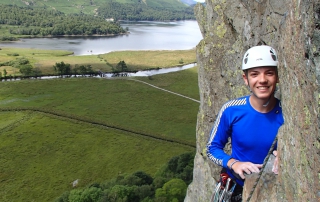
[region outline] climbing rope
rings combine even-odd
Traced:
[[[264,160],[263,165],[261,169],[261,172],[259,172],[258,177],[255,182],[246,201],[249,202],[252,196],[259,181],[261,177],[263,171],[267,163],[270,156],[273,151],[275,145],[277,141],[277,136],[276,136],[269,150],[268,154]]]

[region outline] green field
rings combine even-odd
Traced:
[[[77,65],[91,65],[93,70],[96,71],[100,70],[104,72],[112,72],[112,66],[115,67],[121,60],[125,61],[130,71],[131,70],[140,70],[156,68],[164,68],[186,64],[192,63],[196,62],[196,58],[195,49],[188,50],[164,51],[125,51],[113,52],[105,54],[95,55],[73,56],[71,51],[57,50],[47,50],[31,49],[17,48],[1,47],[0,54],[0,63],[11,61],[14,61],[20,58],[27,58],[33,66],[39,68],[43,75],[53,74],[55,73],[53,67],[56,63],[64,62],[70,64],[72,69]],[[14,75],[18,76],[21,75],[18,68],[14,68],[6,66],[0,66],[0,72],[2,72],[5,68],[9,75]],[[13,56],[14,54],[18,54],[18,56]],[[183,63],[180,63],[182,59]]]
[[[98,182],[102,182],[115,177],[120,174],[131,173],[141,169],[148,173],[153,174],[166,162],[173,156],[192,150],[191,148],[175,144],[134,135],[110,129],[97,127],[81,122],[76,122],[65,120],[39,113],[3,112],[1,115],[2,128],[0,137],[1,143],[0,149],[1,153],[0,164],[0,201],[52,201],[65,191],[72,189],[71,182],[79,178],[79,187]],[[7,125],[2,122],[10,122],[14,120],[18,121]]]
[[[107,125],[119,127],[143,133],[151,134],[172,139],[181,139],[187,143],[193,143],[196,138],[188,135],[195,125],[196,117],[185,117],[184,112],[188,109],[193,109],[197,110],[198,103],[161,90],[157,90],[147,85],[130,80],[116,79],[100,79],[75,78],[71,79],[40,80],[30,81],[4,82],[0,84],[0,107],[22,108],[32,108],[39,109],[69,117],[78,117],[82,119]]]
[[[197,79],[197,66],[188,70],[149,77],[141,77],[124,79],[90,78],[57,79],[47,80],[28,80],[4,82],[0,83],[0,181],[0,201],[52,201],[66,191],[72,189],[71,182],[79,178],[80,187],[96,182],[102,182],[115,177],[119,174],[130,173],[141,170],[153,175],[172,157],[190,151],[194,151],[195,140],[196,121],[199,103],[152,87],[131,79],[137,79],[151,84],[199,100],[199,93]],[[81,56],[72,58],[91,57],[110,61],[115,58],[104,55],[99,58],[95,56]],[[67,57],[64,51],[58,52],[53,51],[59,59]],[[181,60],[180,54],[174,61]],[[40,54],[34,54],[35,61],[40,61],[35,57]],[[112,53],[120,57],[121,53]],[[78,59],[73,62],[81,64]],[[49,54],[43,57],[51,58]],[[132,58],[131,64],[136,64]],[[155,64],[164,63],[159,61]]]

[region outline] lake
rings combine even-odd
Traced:
[[[202,38],[200,30],[196,21],[159,22],[141,21],[139,22],[121,22],[121,26],[125,28],[128,27],[130,34],[118,36],[111,36],[73,37],[65,37],[43,38],[35,38],[31,39],[25,38],[18,42],[10,42],[0,43],[0,46],[26,48],[43,49],[66,50],[74,52],[74,55],[86,55],[107,53],[112,51],[135,50],[185,50],[195,48]]]

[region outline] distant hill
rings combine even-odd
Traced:
[[[182,3],[189,5],[193,5],[197,4],[197,1],[193,0],[181,0]]]
[[[128,4],[141,5],[146,6],[152,8],[166,8],[172,10],[180,10],[187,7],[191,4],[187,2],[190,2],[194,0],[180,0],[182,1],[176,0],[22,0],[0,0],[0,4],[7,5],[27,6],[32,7],[43,7],[50,8],[66,13],[80,13],[93,14],[97,14],[97,9],[101,6],[107,3],[115,3]]]
[[[172,21],[187,20],[191,20],[195,19],[193,7],[189,6],[185,6],[173,8],[164,6],[160,7],[154,4],[153,6],[147,5],[143,2],[137,3],[126,3],[124,4],[116,2],[110,2],[112,3],[107,3],[99,7],[97,11],[98,15],[106,19],[113,19],[116,21],[120,20],[139,21]]]

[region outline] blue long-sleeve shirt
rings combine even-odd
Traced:
[[[207,145],[207,155],[213,162],[225,168],[226,168],[228,174],[234,179],[236,179],[237,183],[243,186],[244,181],[237,179],[233,176],[231,171],[227,166],[227,162],[232,158],[233,158],[242,162],[251,162],[257,164],[262,164],[277,134],[279,128],[284,122],[282,114],[281,104],[278,99],[274,108],[269,113],[261,113],[257,111],[250,105],[249,98],[251,96],[244,96],[230,101],[224,104],[219,113],[210,133],[210,138]],[[223,150],[230,136],[231,139],[232,151],[231,155],[225,153]]]

